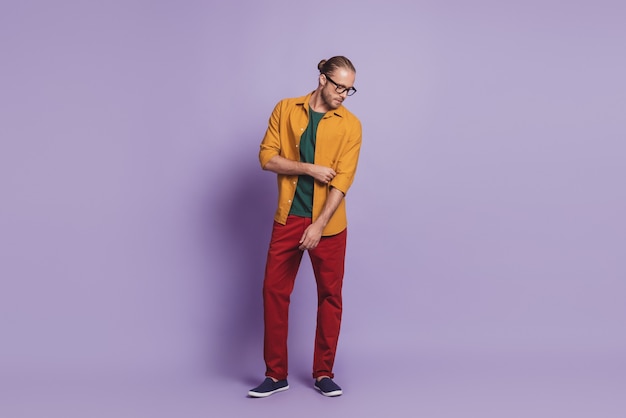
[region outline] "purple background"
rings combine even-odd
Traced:
[[[0,336],[0,415],[10,417],[63,416],[333,416],[524,417],[623,417],[626,412],[626,217],[626,118],[626,28],[622,1],[388,1],[298,2],[286,1],[114,1],[3,2],[0,8]],[[357,94],[345,103],[363,122],[364,138],[358,176],[348,196],[349,227],[344,322],[335,372],[345,396],[330,401],[312,392],[310,375],[315,317],[314,283],[308,260],[304,260],[292,300],[290,346],[290,391],[263,401],[247,399],[244,393],[263,377],[261,278],[276,197],[275,178],[259,169],[257,151],[273,105],[281,98],[302,95],[315,88],[318,60],[339,54],[349,56],[357,68]]]

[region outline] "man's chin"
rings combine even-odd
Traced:
[[[333,109],[337,109],[338,108],[342,105],[342,101],[334,100],[333,100],[331,104],[331,108]]]

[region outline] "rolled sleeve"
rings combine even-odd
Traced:
[[[268,127],[264,137],[260,145],[259,159],[261,167],[265,167],[268,161],[272,159],[275,156],[280,154],[281,147],[279,133],[280,135],[280,125],[281,103],[278,103],[275,107],[269,119]]]
[[[362,140],[362,133],[360,121],[355,120],[354,127],[351,131],[349,137],[348,142],[344,151],[338,160],[336,166],[336,175],[330,183],[331,186],[339,190],[345,195],[346,195],[355,178]]]

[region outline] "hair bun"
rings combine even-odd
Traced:
[[[320,61],[318,65],[318,69],[320,72],[324,72],[323,70],[325,63],[326,65],[327,60],[324,59]]]

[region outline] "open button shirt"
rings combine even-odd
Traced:
[[[314,163],[320,165],[333,168],[337,175],[326,185],[315,180],[313,198],[312,219],[314,223],[323,207],[331,187],[335,188],[346,194],[352,183],[356,172],[362,139],[361,124],[357,117],[343,106],[327,112],[320,122],[317,131]],[[260,146],[259,159],[263,168],[271,158],[277,155],[295,161],[300,161],[299,145],[301,136],[308,125],[310,93],[304,97],[284,99],[276,105],[270,117],[268,128]],[[274,220],[285,225],[295,193],[298,179],[297,175],[284,175],[278,174],[278,206]],[[344,198],[323,231],[324,236],[334,235],[344,230],[348,226]]]

